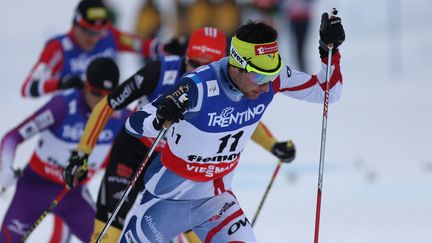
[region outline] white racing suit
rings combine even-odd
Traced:
[[[171,94],[180,96],[186,92],[191,106],[185,114],[185,119],[172,125],[166,133],[167,145],[152,162],[144,177],[145,190],[134,206],[125,225],[120,242],[166,242],[182,232],[190,229],[194,230],[203,242],[256,242],[255,238],[249,221],[239,205],[231,189],[231,182],[242,152],[275,93],[281,92],[290,97],[316,103],[322,103],[324,98],[326,62],[323,58],[322,68],[318,75],[312,75],[292,70],[285,66],[278,77],[273,81],[269,91],[260,95],[257,99],[249,100],[238,91],[229,79],[227,71],[228,57],[200,68],[182,78]],[[126,127],[130,135],[139,136],[156,137],[159,131],[154,128],[153,122],[158,104],[164,95],[135,113],[129,118]],[[335,53],[333,57],[332,74],[330,81],[330,91],[329,102],[334,102],[340,98],[342,87],[342,79],[339,66],[340,53]]]

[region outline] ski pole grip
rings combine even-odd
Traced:
[[[332,10],[330,12],[329,18],[331,19],[336,17],[338,13],[338,10],[336,8],[332,8]],[[329,49],[333,49],[334,45],[334,43],[329,43],[328,45],[327,43],[327,48]]]
[[[330,19],[336,17],[338,13],[338,10],[336,8],[332,8],[332,10],[330,12]]]
[[[163,127],[164,129],[168,129],[171,125],[172,124],[171,121],[166,121],[163,123]]]

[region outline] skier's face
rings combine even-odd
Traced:
[[[98,94],[91,91],[87,89],[84,89],[84,98],[87,105],[90,109],[91,110],[93,109],[100,100],[104,97],[106,97],[102,94]]]
[[[268,82],[263,84],[257,84],[256,81],[255,73],[251,72],[247,72],[241,69],[235,67],[229,66],[229,74],[231,78],[234,83],[238,88],[245,96],[246,98],[250,99],[254,99],[258,98],[261,94],[269,91],[270,83],[272,82]]]
[[[84,95],[87,106],[92,110],[97,103],[103,98],[110,93],[110,91],[97,89],[86,83],[86,84],[84,88]]]
[[[100,31],[93,31],[79,25],[75,25],[72,32],[75,39],[79,47],[80,47],[85,51],[91,51],[106,32],[104,30]]]

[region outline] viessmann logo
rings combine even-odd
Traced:
[[[211,165],[188,164],[186,166],[187,171],[192,172],[199,174],[203,174],[205,177],[209,177],[210,178],[215,176],[216,175],[226,173],[232,170],[238,163],[238,159],[228,164],[226,164],[226,163],[222,165],[219,164]]]
[[[241,152],[237,153],[233,153],[229,155],[219,155],[211,157],[204,157],[195,155],[191,155],[187,156],[188,160],[194,163],[191,163],[186,163],[186,171],[193,172],[197,174],[201,174],[207,177],[212,177],[219,174],[223,174],[228,172],[232,170],[238,163]],[[196,162],[211,162],[209,161],[217,162],[226,161],[230,162],[225,162],[218,164],[205,164],[195,163]]]
[[[243,124],[243,123],[255,118],[255,116],[259,115],[263,113],[265,109],[265,105],[264,104],[260,104],[256,106],[243,111],[234,113],[234,108],[232,107],[227,107],[222,110],[220,114],[216,114],[218,112],[208,113],[209,119],[208,126],[215,126],[226,127],[232,124]]]

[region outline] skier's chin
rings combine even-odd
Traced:
[[[252,100],[257,99],[260,95],[262,93],[250,92],[246,92],[248,93],[244,93],[244,96],[248,99]]]

